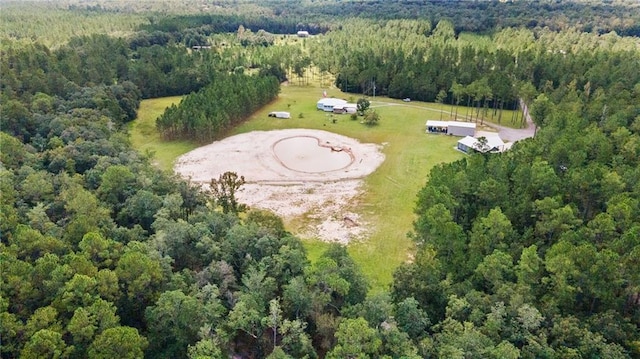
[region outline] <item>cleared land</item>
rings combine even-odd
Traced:
[[[243,133],[255,130],[294,128],[305,128],[326,130],[357,139],[363,143],[373,143],[382,145],[386,159],[378,169],[364,180],[363,190],[354,199],[345,210],[359,215],[361,221],[370,224],[372,231],[365,241],[349,244],[349,251],[372,283],[374,290],[383,288],[391,283],[393,270],[401,263],[410,259],[413,244],[407,237],[407,233],[412,230],[413,212],[417,192],[425,183],[430,169],[438,163],[454,161],[464,156],[453,148],[459,138],[448,136],[426,135],[424,126],[427,119],[440,119],[440,114],[435,104],[416,102],[406,103],[402,101],[383,97],[370,98],[372,106],[381,116],[380,125],[368,128],[357,121],[351,121],[349,115],[334,115],[316,110],[316,102],[322,95],[322,89],[316,87],[284,86],[278,100],[252,116],[250,120],[235,129],[232,133]],[[286,219],[287,226],[293,233],[300,234],[314,222],[314,218],[303,217]],[[327,245],[323,242],[303,237],[312,259]],[[328,96],[343,98],[354,103],[359,97],[342,93],[336,89],[327,89]],[[268,112],[279,110],[289,111],[293,118],[286,120],[269,118]],[[380,103],[392,103],[398,105],[375,107]],[[451,107],[443,106],[444,111]]]
[[[155,164],[160,168],[166,171],[173,171],[174,162],[177,157],[193,149],[199,147],[197,143],[186,141],[163,141],[156,129],[155,120],[164,113],[165,109],[173,104],[178,104],[182,98],[179,95],[174,97],[169,97],[145,100],[141,102],[138,112],[138,118],[130,124],[129,129],[130,137],[132,144],[139,152],[151,155]]]
[[[267,209],[286,219],[291,219],[303,217],[313,219],[305,228],[300,228],[298,235],[309,238],[319,238],[325,241],[347,244],[355,240],[366,239],[372,226],[359,220],[359,216],[347,204],[360,194],[363,186],[362,179],[373,172],[384,160],[384,155],[380,152],[381,146],[361,143],[354,139],[326,131],[303,129],[287,129],[267,131],[254,131],[229,137],[194,150],[178,158],[175,168],[177,173],[205,186],[209,184],[211,178],[217,178],[228,170],[243,175],[247,181],[237,194],[238,200],[254,208]]]
[[[367,127],[357,121],[351,120],[349,115],[334,115],[316,110],[316,102],[322,95],[323,89],[310,86],[284,86],[278,99],[255,114],[243,124],[232,130],[228,136],[256,131],[297,128],[323,130],[354,138],[360,142],[380,145],[386,159],[375,172],[365,178],[352,200],[344,203],[340,213],[351,213],[368,232],[364,239],[350,244],[349,251],[371,282],[374,291],[379,290],[391,283],[393,270],[401,263],[410,259],[413,245],[406,235],[411,230],[414,217],[413,210],[417,192],[425,183],[430,169],[438,163],[461,159],[464,155],[454,149],[457,137],[428,135],[423,132],[426,119],[440,119],[440,111],[431,109],[438,105],[417,102],[405,103],[401,101],[387,98],[371,98],[373,108],[378,101],[397,105],[374,108],[381,116],[380,125],[373,127]],[[146,149],[155,153],[156,159],[163,168],[180,155],[196,148],[197,144],[181,143],[163,143],[156,135],[157,141],[148,133],[141,135],[142,141],[132,141],[145,145]],[[309,229],[318,224],[319,219],[309,214],[285,218],[287,228],[302,237],[309,252],[310,259],[314,260],[327,245],[315,236],[305,236]],[[175,98],[169,101],[157,100],[149,104],[144,100],[140,113],[142,122],[152,122],[145,128],[155,130],[153,121]],[[340,97],[355,102],[358,97],[329,88],[328,96]],[[270,111],[289,111],[292,116],[291,120],[268,117]],[[132,138],[146,126],[139,127],[138,120],[131,128]],[[158,111],[154,114],[145,113],[148,109]],[[450,110],[448,106],[443,106],[443,110]],[[184,151],[177,150],[181,145]]]

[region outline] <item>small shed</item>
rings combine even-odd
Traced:
[[[275,112],[271,112],[267,115],[270,117],[272,117],[286,119],[292,118],[289,112],[279,111],[273,111]]]
[[[303,38],[309,37],[309,32],[307,31],[302,30],[297,32],[297,36]]]

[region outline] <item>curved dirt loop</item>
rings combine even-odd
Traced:
[[[296,234],[300,236],[344,243],[360,238],[366,233],[367,226],[355,211],[357,198],[362,191],[362,179],[373,172],[384,160],[384,155],[380,152],[381,146],[374,144],[363,144],[354,139],[325,131],[304,129],[288,129],[269,131],[256,131],[230,137],[196,149],[178,158],[174,167],[175,172],[206,187],[213,177],[217,179],[224,172],[231,171],[245,177],[246,183],[236,195],[239,201],[252,207],[270,210],[284,218],[285,222],[301,224]],[[317,139],[316,148],[287,148],[287,166],[276,154],[273,147],[285,139],[310,138]],[[326,161],[339,161],[338,157],[332,160],[331,154],[323,153],[315,156],[314,151],[318,150],[343,155],[348,154],[352,161],[346,166],[334,166]],[[297,171],[290,168],[313,170]],[[303,161],[293,165],[290,161]]]

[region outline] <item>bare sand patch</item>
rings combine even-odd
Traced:
[[[325,131],[305,129],[288,129],[269,131],[255,131],[226,138],[196,149],[178,158],[175,167],[175,172],[207,187],[212,178],[217,178],[224,172],[231,171],[244,176],[247,182],[237,195],[239,201],[252,207],[270,210],[284,218],[286,222],[302,223],[298,236],[345,243],[360,238],[367,233],[368,224],[362,222],[357,212],[357,198],[362,191],[362,179],[373,172],[384,160],[380,145],[364,144],[352,138]]]

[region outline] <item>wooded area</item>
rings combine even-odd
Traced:
[[[277,96],[279,89],[279,83],[275,77],[234,75],[230,76],[221,76],[213,81],[212,85],[185,97],[178,106],[171,105],[157,121],[157,128],[165,138],[171,139],[179,138],[193,140],[204,143],[214,140],[224,131],[244,120],[256,110],[271,101]]]
[[[109,14],[104,19],[143,14],[154,20],[121,36],[106,35],[104,26],[93,27],[48,47],[30,30],[3,33],[0,60],[0,337],[2,358],[229,358],[347,358],[632,358],[640,356],[640,47],[637,35],[638,7],[619,2],[592,6],[571,2],[550,4],[481,2],[442,5],[437,2],[340,2],[340,14],[333,1],[301,2],[222,3],[219,15],[157,14],[123,1],[117,10],[111,1],[90,9],[69,1],[74,6],[59,12]],[[299,239],[287,232],[280,217],[252,209],[240,214],[218,208],[214,196],[187,181],[156,169],[149,156],[131,149],[125,124],[134,119],[141,98],[191,94],[161,117],[157,125],[169,137],[185,136],[200,142],[217,137],[277,95],[279,82],[291,74],[307,76],[313,68],[336,76],[336,86],[353,93],[377,94],[475,106],[475,112],[512,108],[523,98],[538,128],[535,138],[522,141],[503,154],[478,154],[434,168],[417,198],[415,225],[411,234],[417,248],[412,260],[396,270],[392,287],[370,295],[368,283],[343,246],[334,245],[311,264]],[[305,26],[317,36],[291,44],[248,40],[239,27],[277,38],[281,30]],[[234,25],[229,28],[206,27],[213,20]],[[285,13],[296,14],[297,23],[277,17]],[[429,14],[439,8],[449,21]],[[210,50],[193,50],[194,44],[212,46]],[[477,13],[470,24],[459,19]],[[62,15],[49,21],[66,22]],[[495,15],[506,8],[508,16]]]

